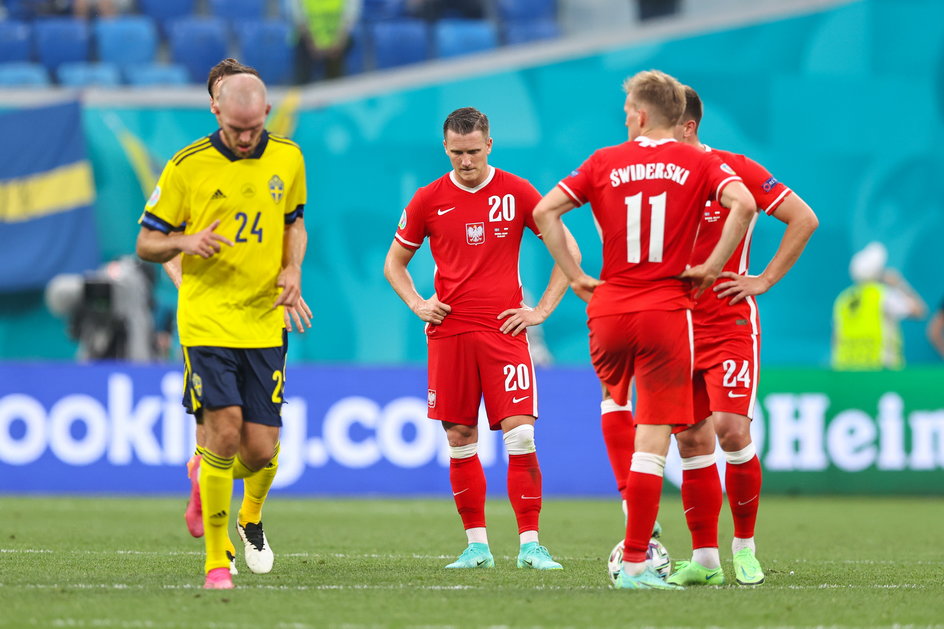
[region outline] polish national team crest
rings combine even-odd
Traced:
[[[479,245],[484,243],[485,237],[484,222],[480,222],[476,223],[472,223],[466,224],[466,230],[467,244],[474,245]]]
[[[435,408],[436,404],[436,391],[432,389],[428,389],[428,408]]]
[[[282,198],[284,193],[284,184],[278,175],[275,175],[269,180],[268,185],[270,194],[276,204],[278,204]]]

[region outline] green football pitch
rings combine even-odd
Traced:
[[[277,560],[271,575],[252,575],[241,561],[235,591],[202,591],[202,541],[187,536],[182,517],[183,498],[48,498],[0,497],[0,627],[173,628],[177,627],[305,629],[309,627],[365,628],[380,627],[444,628],[449,627],[823,627],[944,627],[944,502],[939,498],[817,498],[767,497],[762,504],[758,533],[758,554],[767,572],[767,583],[755,588],[736,586],[690,588],[683,592],[631,592],[610,590],[605,567],[607,554],[622,535],[622,515],[617,501],[545,499],[541,539],[566,570],[546,574],[516,569],[517,534],[508,501],[491,499],[488,507],[490,543],[497,562],[493,570],[447,571],[442,567],[464,548],[464,537],[451,501],[444,499],[299,499],[274,495],[267,504],[264,523]],[[675,560],[689,556],[689,541],[677,495],[667,495],[662,506],[663,541]],[[724,507],[721,531],[722,558],[730,582],[730,516]]]

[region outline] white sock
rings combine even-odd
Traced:
[[[718,548],[704,547],[706,548],[693,549],[692,561],[693,561],[708,569],[713,570],[720,567],[720,558]]]
[[[622,563],[624,572],[631,576],[637,576],[641,574],[646,570],[647,564],[644,562],[633,562],[623,561]]]
[[[740,538],[734,537],[732,543],[732,553],[736,553],[740,550],[745,548],[749,548],[752,552],[756,552],[755,543],[753,537],[749,538]]]
[[[472,528],[466,529],[468,543],[479,543],[488,545],[487,533],[485,527],[474,527]]]
[[[538,543],[538,532],[539,531],[535,530],[520,532],[520,544],[522,545],[533,542]]]

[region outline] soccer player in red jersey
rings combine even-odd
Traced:
[[[538,413],[537,392],[526,328],[544,322],[567,290],[567,278],[555,267],[546,290],[534,310],[524,306],[518,267],[520,243],[525,227],[539,234],[531,213],[541,196],[528,181],[487,164],[492,145],[487,117],[472,107],[453,111],[443,124],[444,146],[454,170],[417,191],[402,215],[385,263],[385,275],[398,295],[428,327],[428,416],[441,422],[448,438],[450,457],[450,479],[455,501],[467,535],[468,547],[448,568],[487,568],[495,566],[486,535],[484,471],[477,455],[479,404],[483,396],[491,430],[501,429],[508,454],[508,493],[517,520],[521,544],[517,562],[519,568],[562,569],[538,540],[539,516],[542,503],[542,485],[534,438],[534,424]],[[425,300],[416,289],[406,266],[426,237],[436,264],[435,294]],[[574,255],[580,256],[572,237],[567,236]]]
[[[745,232],[757,207],[738,176],[719,157],[675,141],[673,132],[685,106],[684,88],[676,79],[656,70],[637,73],[624,84],[628,142],[598,150],[543,198],[534,213],[546,244],[576,293],[589,301],[590,352],[594,368],[617,404],[627,405],[630,381],[635,375],[637,396],[635,448],[626,483],[628,517],[623,566],[615,585],[621,589],[677,589],[646,567],[645,556],[659,505],[665,461],[671,432],[692,425],[692,293],[712,285]],[[566,212],[589,201],[603,238],[603,268],[600,281],[585,274],[567,248],[560,218]],[[703,263],[688,269],[701,215],[708,200],[718,198],[730,211],[718,244]]]
[[[724,584],[718,549],[718,521],[723,501],[715,454],[716,434],[726,458],[725,483],[734,522],[733,558],[736,581],[746,586],[763,583],[765,576],[755,556],[754,532],[761,488],[761,466],[751,439],[750,428],[758,385],[760,328],[755,296],[770,290],[797,261],[818,223],[815,213],[796,193],[779,181],[761,165],[745,156],[707,147],[697,138],[703,104],[694,89],[686,86],[686,108],[677,128],[677,139],[705,152],[719,156],[739,174],[756,202],[758,211],[716,284],[697,299],[693,314],[695,359],[694,378],[694,426],[676,435],[683,468],[682,499],[694,549],[692,561],[682,563],[668,581],[680,585]],[[750,242],[756,218],[761,212],[775,217],[787,224],[777,252],[760,275],[748,275]],[[704,259],[718,241],[728,210],[714,201],[704,208],[692,260]]]

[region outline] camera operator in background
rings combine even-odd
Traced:
[[[53,278],[46,287],[45,300],[50,312],[67,319],[70,337],[79,342],[77,359],[81,361],[108,360],[125,360],[142,363],[150,362],[167,357],[167,352],[158,350],[154,311],[154,289],[156,274],[154,266],[138,261],[134,256],[124,256],[84,275],[76,274],[60,274]]]

